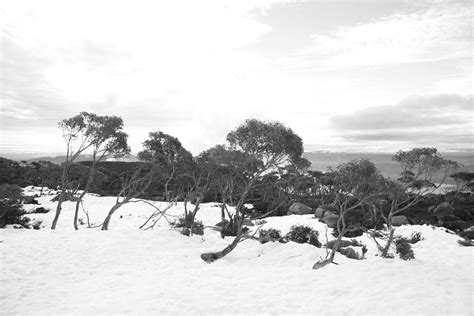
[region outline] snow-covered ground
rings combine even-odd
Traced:
[[[154,209],[143,203],[131,203],[118,210],[111,222],[109,232],[80,226],[80,231],[74,231],[72,225],[74,203],[65,202],[57,230],[49,230],[56,203],[50,202],[51,196],[38,198],[42,206],[53,210],[47,214],[33,214],[28,217],[44,221],[42,230],[10,229],[0,230],[0,253],[1,257],[0,296],[1,314],[279,314],[441,314],[471,314],[473,310],[473,247],[460,247],[457,243],[458,237],[441,229],[424,226],[402,226],[395,232],[407,237],[414,231],[420,231],[425,239],[413,245],[416,260],[382,259],[378,255],[374,244],[366,235],[356,239],[367,245],[368,252],[364,260],[352,260],[337,254],[336,259],[337,265],[330,265],[318,270],[312,270],[312,265],[326,254],[325,249],[291,242],[284,244],[278,242],[262,244],[254,240],[244,240],[232,253],[210,265],[200,259],[200,253],[219,250],[231,242],[231,238],[221,239],[219,233],[207,227],[203,236],[186,237],[175,231],[164,220],[152,230],[137,229]],[[325,226],[311,215],[293,216],[267,218],[263,228],[278,228],[285,234],[293,224],[309,225],[320,232],[320,241],[325,241]],[[114,202],[114,198],[87,195],[84,203],[93,223],[100,223]],[[220,221],[220,208],[213,203],[203,204],[196,218],[211,226]],[[183,213],[183,205],[179,204],[170,210],[170,214],[179,215]],[[27,210],[39,206],[27,205]],[[86,222],[83,211],[79,216]],[[35,192],[26,190],[29,195]]]

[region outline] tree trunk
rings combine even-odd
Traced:
[[[86,193],[86,190],[83,190],[85,191],[81,194],[76,203],[74,218],[73,223],[75,231],[76,230],[78,230],[78,226],[77,224],[78,220],[78,216],[80,204],[82,201],[82,200]]]
[[[56,228],[62,207],[62,203],[64,199],[64,195],[66,188],[65,189],[66,185],[67,172],[69,161],[69,145],[66,157],[66,161],[64,164],[61,180],[61,191],[58,200],[58,204],[56,209],[56,213],[52,223],[51,229],[53,230]]]
[[[225,248],[221,251],[214,253],[207,253],[201,254],[201,259],[208,263],[211,263],[225,256],[229,253],[236,248],[237,244],[240,242],[242,235],[242,221],[238,220],[238,229],[237,234],[232,243],[230,244]]]
[[[125,203],[118,203],[113,206],[109,212],[102,225],[101,231],[102,230],[108,230],[108,228],[112,215]]]
[[[95,167],[96,163],[95,158],[95,153],[94,156],[94,161],[91,167],[89,174],[88,180],[83,192],[79,197],[77,202],[76,203],[75,213],[73,223],[75,231],[76,230],[78,230],[78,225],[77,225],[79,209],[80,204],[82,201],[85,195],[89,190],[89,189],[94,177]]]
[[[339,219],[338,218],[337,227],[339,232],[338,237],[329,255],[326,259],[322,260],[319,261],[314,264],[312,268],[315,269],[319,269],[331,263],[333,263],[336,251],[338,250],[341,241],[347,229],[344,216],[345,216],[345,212],[341,212],[341,215]],[[342,224],[342,230],[340,226],[340,225]]]
[[[393,228],[391,224],[387,224],[389,225],[388,227],[390,231],[389,237],[385,246],[382,252],[381,256],[385,258],[388,256],[388,252],[393,241],[394,233],[395,229]]]

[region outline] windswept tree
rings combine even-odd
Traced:
[[[122,187],[116,198],[115,203],[109,211],[106,217],[103,222],[101,229],[104,230],[108,230],[110,223],[112,217],[117,210],[124,205],[128,203],[133,202],[132,200],[139,198],[150,186],[157,171],[157,165],[153,163],[143,163],[143,164],[133,171],[133,172],[122,177]]]
[[[335,254],[339,247],[342,238],[349,228],[354,228],[352,223],[347,223],[346,218],[351,211],[369,206],[377,202],[380,196],[379,184],[383,179],[375,165],[369,159],[359,159],[340,164],[330,173],[332,178],[330,181],[334,192],[334,198],[333,205],[338,209],[339,217],[337,223],[337,228],[338,236],[331,251],[328,254],[326,258],[315,263],[312,269],[319,269],[334,261]]]
[[[243,208],[249,195],[254,188],[258,179],[266,173],[277,170],[286,165],[299,162],[303,153],[303,146],[302,139],[289,128],[278,122],[265,122],[254,119],[250,119],[226,136],[231,150],[242,153],[248,160],[250,166],[249,171],[242,174],[244,183],[242,191],[235,207],[235,219],[237,226],[237,234],[233,242],[221,251],[214,253],[205,253],[200,256],[203,260],[209,263],[223,257],[232,251],[237,245],[241,239],[242,233]]]
[[[169,189],[170,185],[176,178],[178,173],[189,171],[193,163],[193,158],[191,153],[183,147],[181,143],[177,138],[159,131],[149,133],[149,138],[143,144],[144,150],[138,153],[138,158],[143,161],[153,162],[153,163],[157,164],[164,173],[164,182],[165,200],[168,201],[171,199],[171,193]]]
[[[100,116],[90,113],[84,113],[84,118],[90,134],[92,145],[92,163],[90,167],[87,182],[82,192],[77,199],[76,204],[73,224],[75,229],[78,230],[78,216],[80,204],[81,204],[86,193],[88,192],[93,181],[97,170],[97,163],[109,157],[121,157],[130,153],[130,149],[127,143],[128,135],[122,131],[123,125],[123,121],[120,117],[112,116]]]
[[[66,159],[62,166],[63,168],[62,172],[60,189],[61,189],[58,199],[55,216],[52,223],[51,229],[55,229],[60,215],[63,203],[66,197],[66,192],[69,184],[68,181],[68,172],[71,165],[79,156],[81,154],[93,146],[95,139],[92,126],[89,121],[91,114],[86,112],[82,112],[77,115],[68,119],[65,119],[58,123],[59,127],[62,131],[66,144]]]
[[[397,181],[390,179],[385,180],[379,188],[383,191],[385,197],[383,203],[379,203],[377,207],[385,222],[389,231],[388,239],[385,246],[381,247],[381,256],[387,257],[392,244],[395,230],[392,224],[393,217],[398,215],[419,203],[428,195],[440,189],[449,175],[455,170],[459,168],[459,164],[457,162],[443,158],[436,148],[416,148],[406,151],[399,151],[391,158],[401,166],[401,176]]]

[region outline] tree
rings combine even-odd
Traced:
[[[230,145],[230,149],[235,152],[239,152],[245,160],[250,166],[247,172],[243,172],[241,176],[243,181],[243,188],[235,208],[235,219],[237,226],[237,235],[232,243],[221,251],[214,253],[205,253],[201,255],[202,259],[209,263],[223,257],[232,251],[238,244],[242,236],[243,206],[259,178],[266,173],[272,171],[277,171],[282,167],[289,164],[298,162],[301,158],[303,151],[303,144],[301,138],[297,135],[289,128],[278,122],[265,122],[254,119],[249,119],[227,135],[227,140]],[[232,162],[228,161],[227,166],[232,166]]]
[[[112,116],[100,116],[90,113],[84,113],[84,118],[90,134],[92,145],[92,162],[86,184],[76,202],[74,218],[73,223],[75,230],[79,230],[77,225],[79,209],[85,195],[89,190],[95,176],[97,163],[110,156],[117,157],[121,157],[130,153],[130,149],[127,143],[128,135],[122,131],[123,126],[123,122],[120,117]]]
[[[110,221],[114,213],[122,206],[141,196],[148,188],[150,186],[157,171],[157,167],[156,164],[148,163],[143,163],[140,167],[135,170],[132,174],[122,178],[122,188],[118,194],[115,203],[110,210],[103,222],[101,229],[104,230],[108,230],[110,223]]]
[[[176,177],[178,172],[184,172],[188,171],[192,168],[193,158],[191,153],[185,149],[177,138],[159,131],[149,133],[149,138],[143,144],[144,150],[138,153],[138,158],[143,161],[148,161],[158,164],[165,172],[164,188],[165,194],[165,200],[168,201],[171,199],[171,192],[169,192],[169,187],[171,183]]]
[[[11,224],[19,224],[25,227],[28,223],[30,219],[21,217],[26,213],[23,209],[21,204],[23,197],[22,189],[18,185],[14,184],[2,184],[0,187],[0,228],[2,228],[6,225]]]
[[[381,253],[382,257],[387,257],[393,241],[395,229],[392,225],[392,218],[419,203],[428,195],[441,188],[447,177],[460,166],[457,162],[443,158],[438,152],[436,148],[416,148],[406,151],[399,151],[391,158],[401,166],[401,177],[396,181],[391,179],[387,179],[381,184],[380,188],[384,193],[385,197],[383,201],[376,205],[388,228],[389,232],[388,239],[384,247],[381,247]]]
[[[328,254],[326,258],[315,263],[312,269],[319,269],[334,261],[335,254],[338,249],[342,238],[347,231],[353,225],[346,223],[346,217],[349,212],[376,202],[380,195],[379,184],[382,178],[378,170],[370,160],[366,159],[359,159],[340,164],[336,168],[331,174],[332,178],[332,182],[335,198],[333,203],[339,211],[339,217],[337,223],[338,236],[331,251]]]
[[[62,121],[58,123],[59,126],[62,130],[64,138],[66,142],[66,160],[63,164],[63,169],[61,179],[61,191],[59,195],[55,216],[52,223],[51,229],[55,229],[59,218],[68,185],[69,185],[67,176],[70,165],[76,160],[79,155],[94,145],[94,130],[88,121],[90,114],[86,112],[81,112],[81,113],[71,118]]]

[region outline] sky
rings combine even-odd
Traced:
[[[121,0],[41,1],[5,0],[0,3],[1,48],[0,61],[0,154],[21,153],[51,154],[65,152],[65,144],[57,123],[82,111],[122,117],[133,153],[139,152],[150,131],[161,131],[179,138],[185,148],[196,154],[214,145],[225,143],[226,134],[249,118],[282,122],[303,138],[306,151],[389,152],[416,147],[436,147],[441,151],[473,151],[472,56],[472,9],[470,1],[403,0],[287,1],[261,0],[161,1]]]

